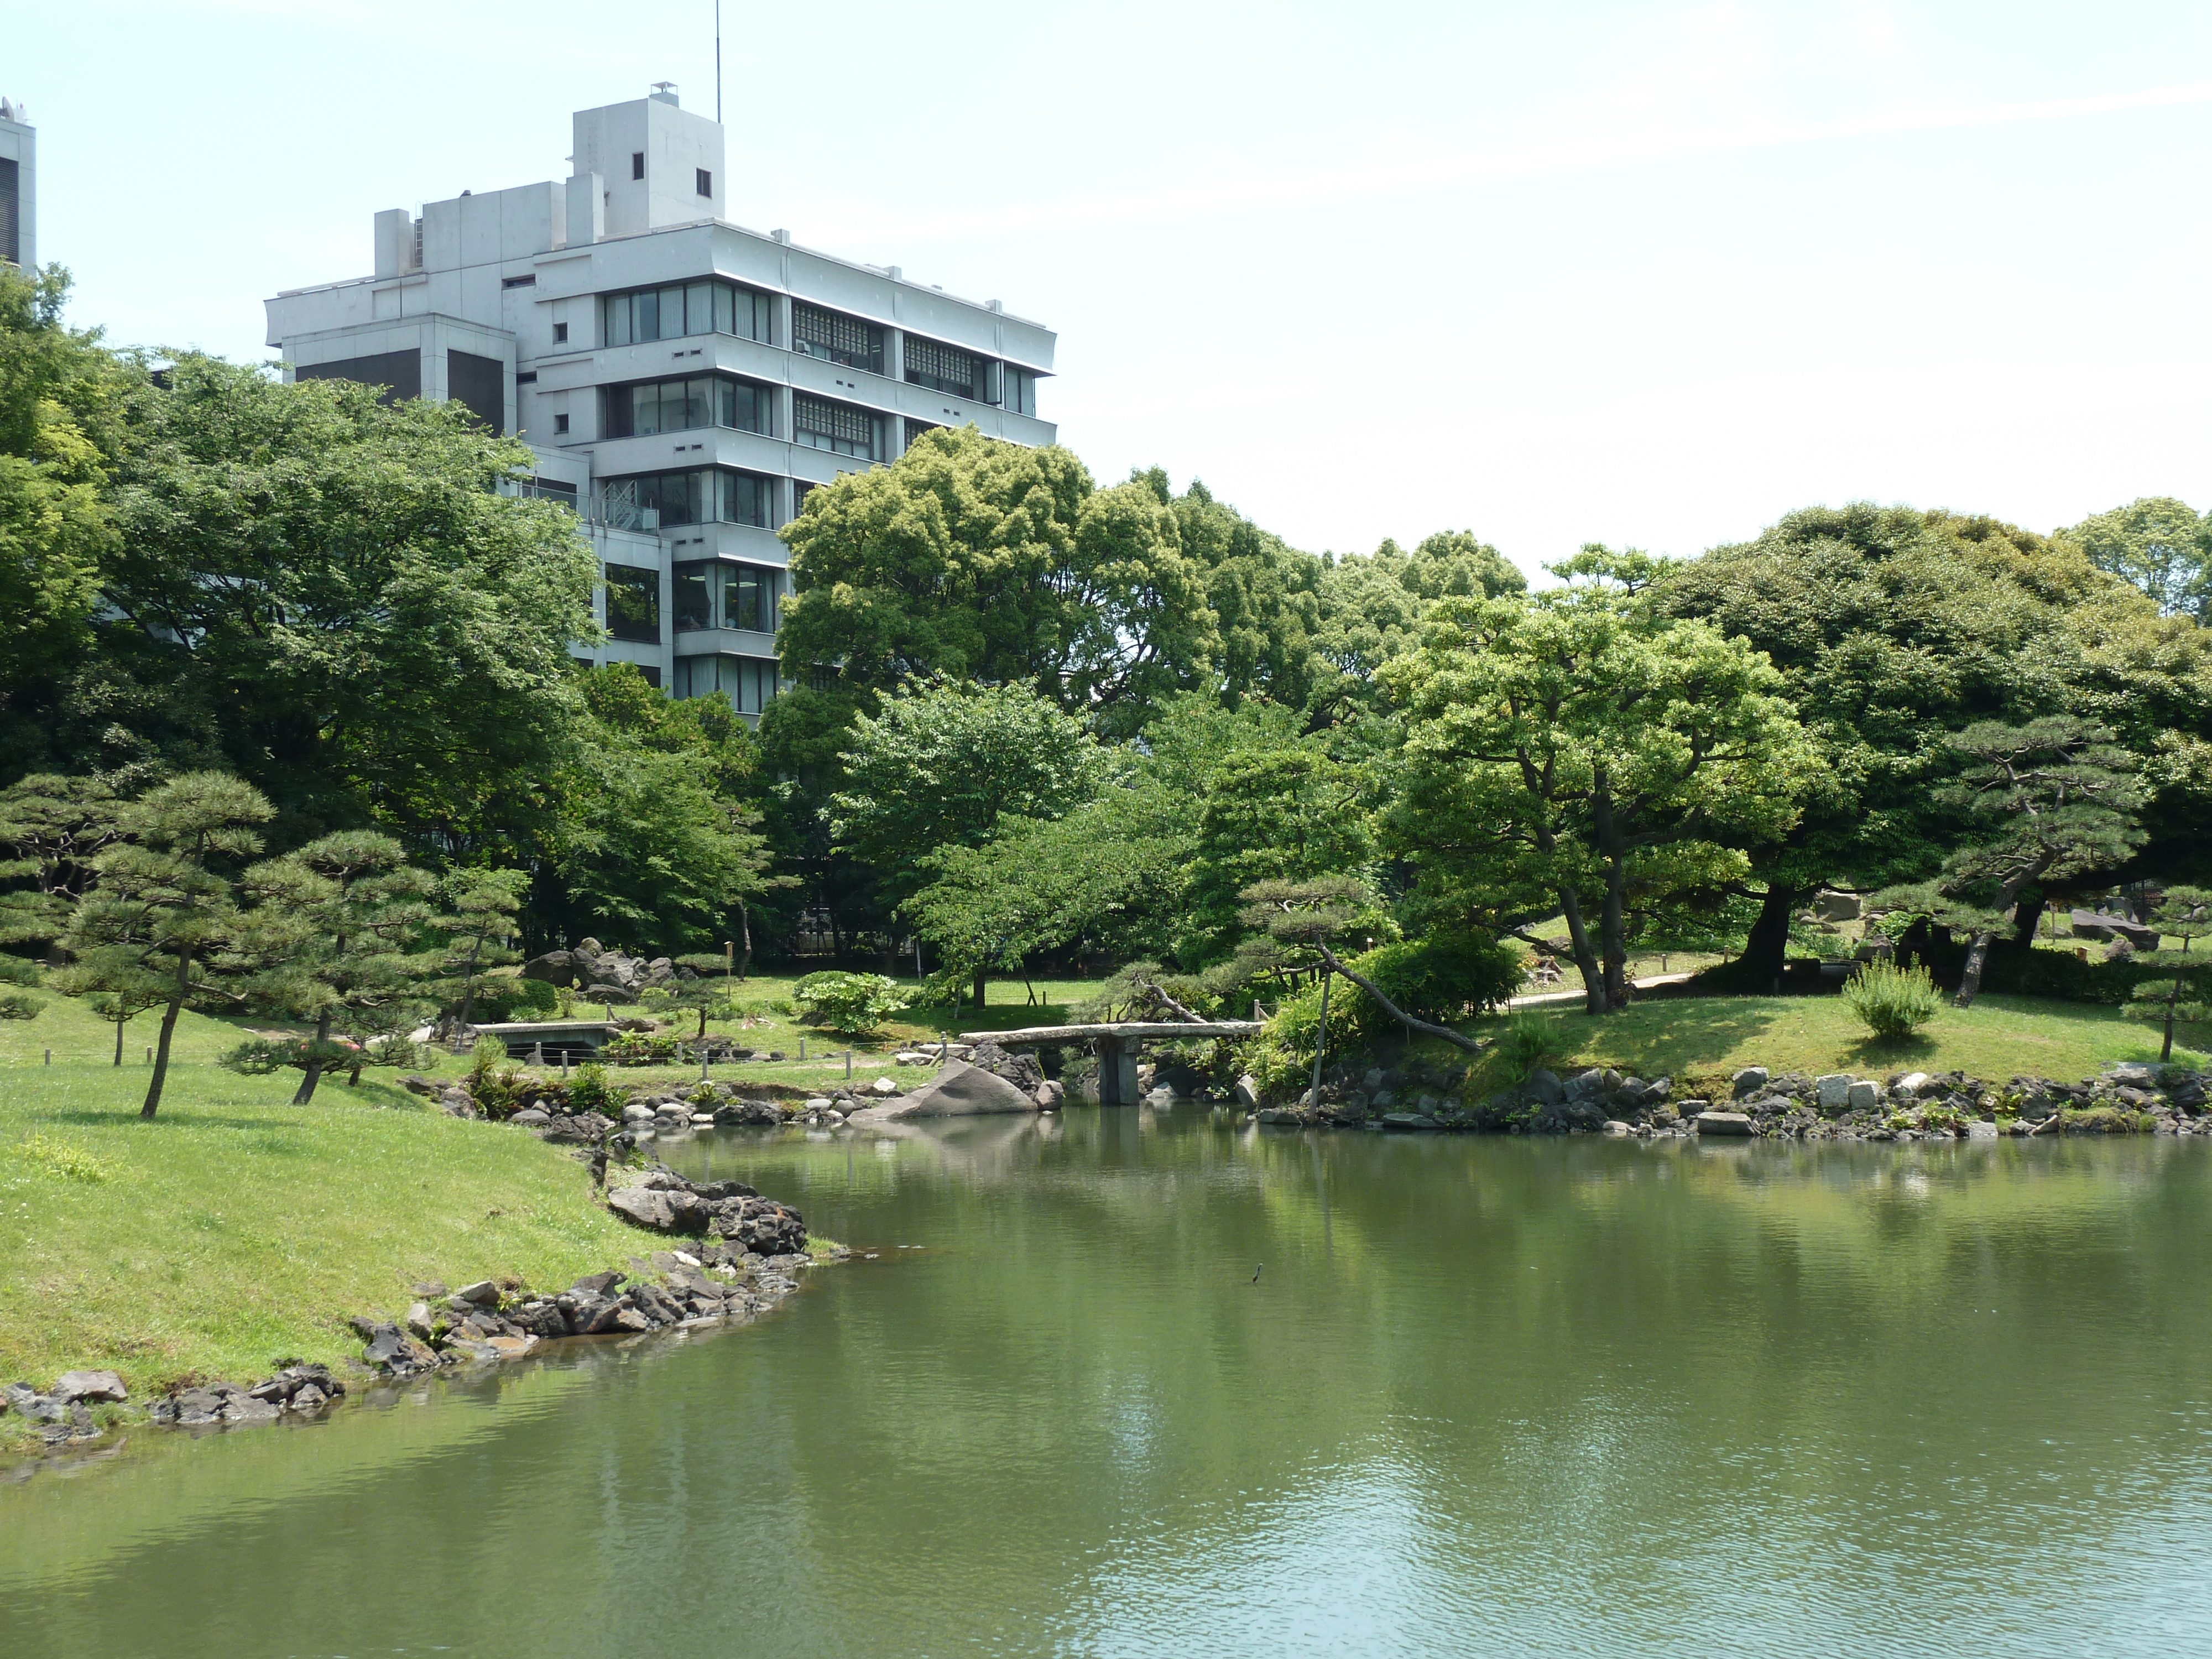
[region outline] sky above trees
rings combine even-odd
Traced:
[[[1679,554],[1752,536],[1795,507],[1859,499],[1986,511],[2041,530],[2150,494],[2211,502],[2212,321],[2197,299],[2210,231],[2193,210],[2212,117],[2212,12],[2187,3],[1790,0],[1687,5],[1615,0],[1568,8],[1321,3],[1052,9],[988,3],[939,10],[856,0],[836,15],[850,52],[827,51],[815,13],[725,5],[725,57],[735,218],[1042,319],[1062,333],[1061,374],[1040,403],[1103,483],[1159,464],[1304,548],[1351,550],[1465,525],[1532,571],[1590,539]],[[514,8],[133,2],[102,4],[100,73],[82,73],[83,9],[30,9],[0,23],[0,64],[41,130],[40,251],[78,274],[74,317],[137,340],[258,356],[264,295],[367,270],[372,211],[560,173],[569,112],[675,79],[689,107],[712,108],[711,0],[623,14],[569,0]]]

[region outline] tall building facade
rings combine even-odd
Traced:
[[[0,97],[0,259],[27,270],[36,266],[36,136],[21,106]]]
[[[988,435],[1031,446],[1053,442],[1055,428],[1037,417],[1037,384],[1051,374],[1056,337],[1043,326],[905,278],[901,269],[851,263],[728,222],[724,131],[661,89],[647,99],[576,112],[569,178],[376,214],[374,276],[283,293],[267,301],[268,336],[292,378],[340,377],[388,387],[387,397],[459,400],[489,427],[526,441],[537,459],[528,490],[573,507],[604,573],[600,616],[611,637],[592,659],[631,661],[678,697],[721,690],[744,714],[757,715],[781,686],[774,637],[787,583],[786,550],[775,533],[819,483],[890,461],[930,427],[974,424]]]

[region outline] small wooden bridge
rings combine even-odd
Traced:
[[[1024,1028],[1011,1030],[962,1032],[958,1040],[968,1044],[991,1042],[1008,1049],[1089,1042],[1098,1060],[1099,1098],[1101,1105],[1127,1105],[1138,1103],[1137,1049],[1146,1042],[1205,1040],[1247,1036],[1262,1029],[1259,1022],[1224,1020],[1204,1022],[1122,1022]]]

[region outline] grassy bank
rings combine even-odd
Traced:
[[[562,1151],[501,1127],[451,1120],[386,1082],[325,1088],[305,1111],[288,1104],[296,1075],[240,1078],[211,1063],[237,1036],[225,1023],[185,1016],[163,1109],[150,1125],[136,1115],[147,1078],[142,1043],[122,1069],[109,1066],[112,1030],[58,998],[37,1020],[0,1029],[0,1376],[46,1383],[69,1365],[112,1366],[140,1398],[180,1377],[258,1378],[285,1357],[336,1361],[358,1346],[343,1316],[403,1306],[410,1282],[513,1274],[532,1285],[564,1284],[635,1253],[639,1237],[592,1201],[584,1170]]]
[[[2121,1018],[2117,1008],[1986,994],[1967,1010],[1944,1007],[1924,1031],[1902,1042],[1880,1042],[1870,1037],[1840,997],[1654,999],[1600,1019],[1573,1007],[1547,1006],[1522,1015],[1543,1020],[1555,1036],[1555,1066],[1611,1066],[1642,1077],[1671,1075],[1678,1080],[1677,1094],[1710,1091],[1741,1067],[1754,1064],[1811,1074],[1844,1071],[1872,1075],[1905,1069],[1963,1072],[1990,1081],[2031,1074],[2070,1082],[2096,1075],[2108,1062],[2155,1060],[2160,1039],[2157,1029]],[[2186,1027],[2177,1034],[2176,1058],[2212,1045],[2212,1030]],[[1503,1024],[1492,1019],[1468,1028],[1480,1035]]]

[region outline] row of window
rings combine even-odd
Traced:
[[[677,632],[693,631],[717,627],[772,633],[776,629],[777,574],[773,568],[707,561],[677,563],[671,573]]]
[[[717,332],[773,344],[773,296],[715,278],[601,297],[601,341],[610,348]],[[904,378],[908,382],[973,402],[997,403],[1014,412],[1034,416],[1036,375],[962,349],[910,334],[903,340]],[[878,375],[884,374],[885,330],[878,325],[805,302],[793,302],[791,350]],[[556,325],[556,340],[565,343],[566,324]]]
[[[774,301],[770,295],[719,280],[703,280],[602,297],[602,340],[609,347],[718,332],[771,343]]]
[[[676,631],[695,631],[719,627],[773,634],[777,625],[778,572],[771,568],[728,564],[716,560],[677,563],[671,574]],[[658,573],[650,568],[610,562],[604,568],[607,590],[607,628],[612,637],[633,643],[659,644],[662,637]]]
[[[679,698],[702,696],[720,690],[739,712],[761,714],[780,690],[778,663],[774,659],[721,654],[678,659],[675,694]]]
[[[769,388],[717,376],[696,377],[607,389],[602,432],[609,438],[650,435],[715,426],[761,434],[770,433],[773,393]]]
[[[758,475],[711,466],[606,480],[602,487],[601,503],[604,520],[617,528],[647,531],[716,522],[771,527],[770,479]]]

